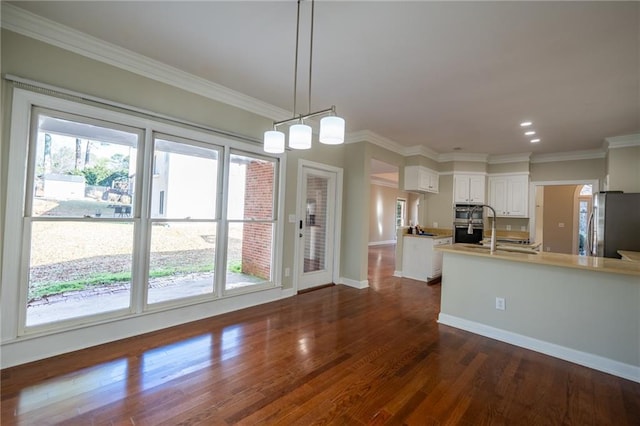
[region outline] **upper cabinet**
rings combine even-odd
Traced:
[[[498,217],[520,217],[524,218],[528,217],[528,175],[524,174],[516,174],[512,175],[489,176],[489,203],[496,211]]]
[[[485,175],[477,175],[455,174],[454,177],[454,203],[458,203],[481,204],[485,202]]]
[[[439,189],[439,177],[438,173],[423,166],[407,166],[403,169],[405,170],[404,183],[404,189],[408,191],[438,193]]]

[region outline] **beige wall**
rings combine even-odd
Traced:
[[[405,221],[405,225],[408,225],[410,220],[410,204],[409,193],[398,189],[380,185],[372,184],[369,211],[369,244],[374,243],[395,241],[396,235],[396,225],[395,221],[396,203],[397,199],[400,198],[407,200]]]
[[[575,218],[574,215],[574,205],[575,193],[577,185],[556,185],[552,186],[546,186],[544,190],[543,231],[543,250],[546,251],[571,254],[573,249],[573,230]]]
[[[532,163],[530,167],[530,182],[553,181],[588,180],[598,179],[602,185],[605,174],[606,163],[604,158],[600,159],[596,159],[569,161],[561,161],[541,163]]]
[[[618,148],[609,150],[607,160],[607,169],[609,176],[609,190],[620,190],[626,192],[640,192],[640,145],[634,147]]]
[[[423,201],[421,201],[421,208],[420,225],[427,227],[434,227],[434,222],[437,222],[438,228],[452,228],[453,224],[453,174],[446,174],[439,177],[439,194],[426,194]]]
[[[513,173],[525,173],[529,172],[530,165],[529,162],[518,162],[514,163],[489,164],[487,170],[488,174]]]

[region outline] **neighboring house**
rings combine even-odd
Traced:
[[[58,199],[83,199],[85,196],[85,180],[83,176],[73,175],[57,174],[51,173],[53,174],[45,174],[42,180],[44,197],[48,197]]]

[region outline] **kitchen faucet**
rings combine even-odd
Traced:
[[[491,236],[490,253],[493,254],[496,250],[496,212],[494,208],[489,205],[484,204],[480,204],[473,207],[469,212],[468,217],[469,223],[467,233],[469,234],[473,234],[472,218],[473,212],[479,208],[481,209],[485,207],[489,208],[493,213],[492,229],[491,230],[492,233]]]

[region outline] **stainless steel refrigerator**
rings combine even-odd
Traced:
[[[593,211],[589,221],[589,252],[593,256],[612,258],[620,258],[617,250],[640,251],[640,193],[602,192],[594,195],[593,204]]]

